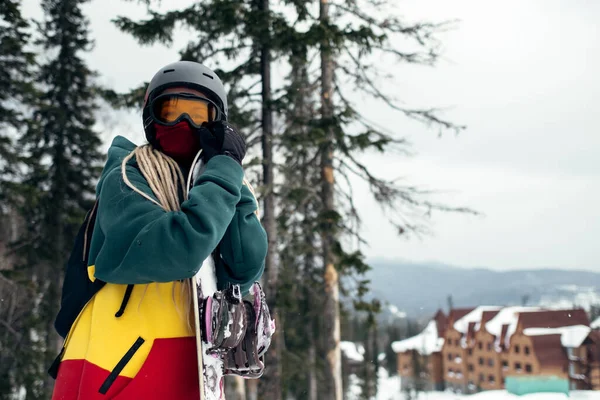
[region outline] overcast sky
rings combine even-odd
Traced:
[[[371,246],[365,249],[369,257],[440,261],[461,266],[483,266],[502,269],[550,267],[600,270],[600,30],[600,0],[510,0],[500,1],[464,0],[397,0],[397,9],[409,20],[461,20],[456,29],[442,35],[444,55],[437,68],[396,67],[394,83],[385,85],[408,105],[448,107],[446,117],[469,128],[458,136],[448,134],[438,138],[437,133],[405,119],[372,101],[366,101],[363,107],[371,118],[410,137],[415,155],[411,159],[368,155],[363,159],[383,176],[393,178],[401,176],[409,183],[443,192],[434,199],[451,204],[471,206],[486,215],[482,217],[434,214],[431,236],[409,240],[399,239],[360,185],[356,199],[364,212],[364,233]],[[117,15],[144,17],[144,8],[121,0],[96,0],[85,7],[97,47],[87,58],[91,67],[100,73],[102,82],[122,91],[150,78],[159,67],[175,59],[186,38],[181,36],[172,49],[161,47],[141,47],[130,37],[119,32],[109,21]],[[140,144],[144,135],[137,117],[106,117],[113,128],[108,136],[119,132]],[[38,0],[24,0],[27,15],[39,15]],[[169,4],[189,4],[190,0],[179,0]]]

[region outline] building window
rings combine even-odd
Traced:
[[[480,374],[479,377],[479,382],[481,383],[485,381],[485,379],[484,374]]]
[[[492,343],[491,342],[487,344],[487,350],[490,351],[491,351],[492,347]]]
[[[494,375],[489,375],[489,383],[493,384],[495,383],[495,379]]]
[[[531,354],[530,353],[530,348],[528,346],[524,346],[524,353],[527,355]]]
[[[491,367],[495,366],[494,365],[494,361],[491,357],[489,360],[488,358],[488,365]]]
[[[532,365],[530,364],[525,364],[525,369],[526,373],[532,373]]]
[[[484,365],[484,360],[481,356],[479,359],[479,365]]]
[[[478,343],[479,350],[482,350],[483,348],[483,343],[481,342]]]
[[[508,369],[509,367],[508,361],[507,360],[503,360],[502,363],[503,370],[504,369]]]
[[[514,352],[518,354],[519,352],[520,354],[520,347],[519,345],[515,345],[514,350]]]
[[[452,354],[450,353],[448,353],[448,361],[452,361]]]
[[[521,363],[517,362],[513,365],[515,366],[515,370],[518,372],[521,372],[522,370]]]
[[[474,365],[472,364],[468,364],[468,370],[469,372],[473,372],[474,370]]]
[[[472,348],[469,348],[468,351],[468,355],[471,356],[473,352]]]

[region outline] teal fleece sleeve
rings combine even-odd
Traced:
[[[221,261],[217,262],[216,271],[219,289],[226,287],[227,283],[240,284],[243,292],[246,293],[254,281],[260,278],[264,270],[264,264],[268,245],[266,233],[255,213],[257,205],[249,188],[244,185],[241,190],[241,199],[237,205],[235,214],[220,244]]]
[[[216,156],[207,163],[204,173],[197,178],[187,200],[181,204],[182,211],[167,212],[125,185],[118,168],[108,174],[102,186],[99,199],[98,222],[105,239],[95,261],[95,276],[107,282],[119,284],[141,284],[153,282],[168,282],[192,277],[199,269],[203,261],[216,247],[233,219],[241,194],[243,171],[239,164],[228,156]],[[128,176],[133,185],[153,197],[151,190],[139,171],[134,166],[127,166]]]

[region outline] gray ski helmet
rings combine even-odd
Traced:
[[[143,120],[144,128],[148,141],[153,144],[155,138],[154,125],[151,119],[149,109],[150,104],[154,97],[169,87],[181,86],[200,90],[219,106],[223,115],[222,119],[227,119],[228,111],[228,106],[226,93],[222,82],[218,76],[209,68],[199,63],[190,61],[179,61],[170,64],[162,68],[154,75],[147,88],[144,99]]]

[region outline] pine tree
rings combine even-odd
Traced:
[[[32,305],[32,293],[28,285],[15,281],[13,274],[15,260],[12,240],[19,228],[18,224],[19,220],[16,212],[19,175],[18,161],[21,153],[15,143],[16,138],[25,130],[28,107],[34,97],[31,82],[35,56],[27,50],[30,38],[28,21],[22,16],[20,2],[11,0],[5,0],[0,6],[0,94],[0,227],[0,247],[3,251],[0,255],[0,320],[2,324],[0,331],[0,399],[9,399],[23,386],[28,384],[27,375],[23,368],[24,364],[35,361],[35,355],[26,345],[30,323],[29,312]]]
[[[91,50],[92,43],[89,39],[88,23],[80,8],[87,0],[43,0],[44,19],[39,25],[40,38],[37,43],[43,50],[45,62],[40,66],[36,78],[39,94],[34,106],[34,114],[19,142],[22,149],[27,173],[22,185],[22,199],[21,212],[26,222],[26,231],[20,242],[23,264],[19,269],[20,279],[28,281],[36,294],[36,302],[33,311],[37,323],[30,347],[40,352],[41,362],[28,366],[30,375],[35,377],[35,385],[27,388],[27,398],[48,398],[54,382],[45,372],[59,351],[61,343],[53,327],[54,318],[60,304],[60,295],[64,265],[85,211],[90,208],[94,194],[94,181],[99,176],[101,156],[99,150],[101,143],[98,133],[94,131],[97,91],[93,82],[95,75],[85,64],[82,53]]]
[[[29,24],[23,17],[20,10],[20,2],[12,0],[5,0],[0,7],[0,85],[1,89],[0,94],[0,213],[4,211],[10,196],[9,190],[14,182],[17,162],[19,154],[14,145],[14,140],[25,127],[26,107],[32,98],[31,75],[34,62],[34,55],[25,49],[31,37],[28,32]]]
[[[280,151],[285,157],[278,169],[283,181],[279,188],[280,211],[278,215],[278,232],[280,241],[281,277],[278,299],[278,307],[285,319],[285,336],[286,350],[282,361],[284,393],[289,393],[298,399],[315,400],[319,398],[319,386],[323,386],[322,344],[320,340],[323,324],[321,311],[323,279],[318,263],[317,215],[320,204],[318,188],[320,172],[311,161],[318,158],[318,149],[312,145],[315,131],[312,126],[319,99],[312,95],[317,85],[309,81],[306,47],[298,46],[291,50],[288,60],[291,66],[286,85],[279,99],[280,109],[286,110],[285,131],[280,137]],[[295,42],[288,38],[289,43]]]

